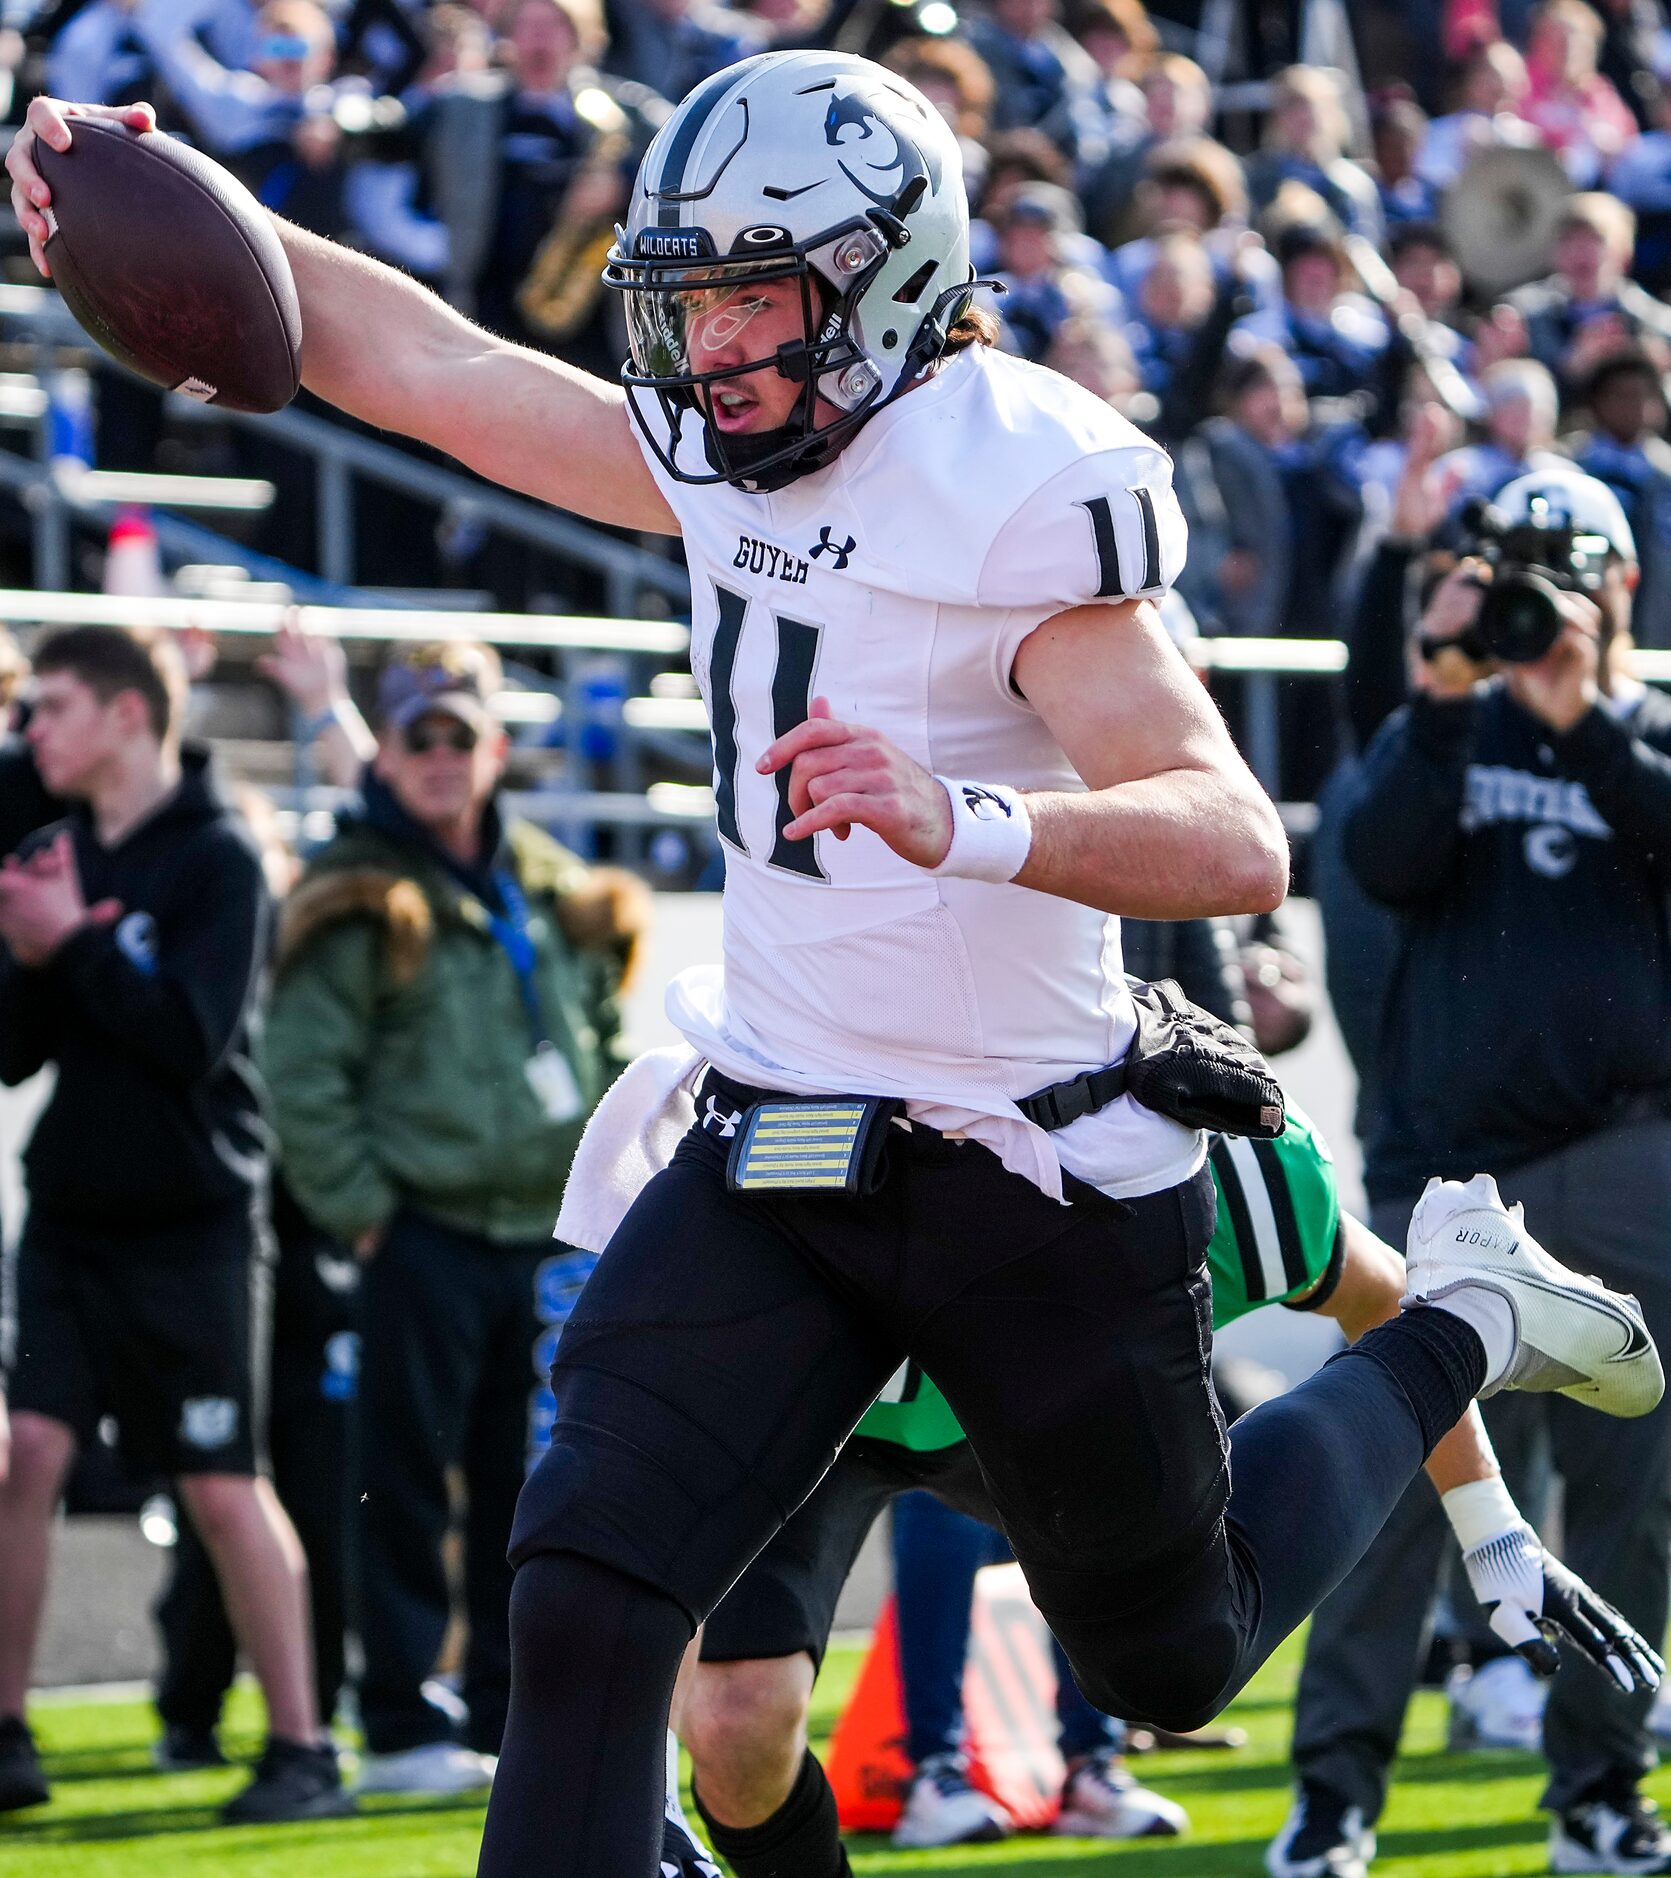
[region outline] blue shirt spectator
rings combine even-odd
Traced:
[[[1346,288],[1347,271],[1343,253],[1334,232],[1319,226],[1294,224],[1279,237],[1277,255],[1282,273],[1283,297],[1278,307],[1257,310],[1240,323],[1239,330],[1250,339],[1272,341],[1291,357],[1300,374],[1308,398],[1339,398],[1371,390],[1389,338],[1386,318],[1374,303]]]
[[[998,304],[1008,345],[1026,359],[1042,361],[1061,323],[1074,314],[1110,321],[1118,317],[1119,301],[1097,266],[1100,257],[1079,226],[1077,205],[1069,192],[1049,183],[1023,185],[1008,200],[997,228],[999,269],[996,277],[1005,290]],[[1073,258],[1089,249],[1093,258],[1086,262]]]
[[[1437,211],[1437,196],[1431,184],[1416,173],[1415,164],[1427,130],[1427,118],[1415,101],[1398,97],[1380,108],[1371,119],[1371,134],[1375,157],[1375,177],[1384,225],[1390,229],[1408,222],[1430,222]]]
[[[1075,155],[1074,111],[1078,102],[1094,90],[1100,79],[1094,62],[1057,22],[1057,0],[994,0],[990,17],[973,20],[967,28],[969,41],[990,68],[997,88],[991,122],[998,131],[1030,126],[1040,128],[1070,156]]]
[[[1255,208],[1265,209],[1286,182],[1300,182],[1315,192],[1347,231],[1379,243],[1382,235],[1382,213],[1376,186],[1365,169],[1345,156],[1349,125],[1334,74],[1319,68],[1294,65],[1274,79],[1265,148],[1248,162],[1248,185]]]

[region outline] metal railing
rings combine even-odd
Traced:
[[[285,623],[350,641],[386,643],[451,638],[482,640],[501,648],[624,654],[637,665],[642,688],[619,699],[620,780],[630,786],[610,790],[536,789],[515,794],[519,810],[577,835],[593,825],[639,830],[661,826],[697,827],[712,822],[714,797],[707,786],[666,782],[631,787],[646,770],[644,739],[706,738],[710,724],[701,698],[681,692],[688,679],[646,676],[646,671],[688,653],[690,629],[681,622],[608,617],[402,610],[174,596],[152,599],[0,589],[0,620],[16,625],[93,624],[203,629],[216,634],[269,635]],[[1197,672],[1238,676],[1247,684],[1245,740],[1251,765],[1268,788],[1275,784],[1277,681],[1337,676],[1347,669],[1350,648],[1340,640],[1200,636],[1183,644],[1183,654]],[[559,731],[571,755],[578,753],[590,706],[571,682],[548,689],[504,691],[494,704],[507,726]],[[300,817],[331,812],[344,798],[298,773],[294,787],[276,792],[280,805]],[[1671,686],[1671,650],[1634,650],[1632,673],[1646,683]],[[1290,832],[1304,835],[1316,824],[1313,804],[1278,803]]]
[[[609,650],[667,658],[687,651],[690,629],[678,621],[510,613],[300,605],[273,601],[167,596],[154,598],[0,589],[0,620],[15,624],[103,624],[143,628],[191,628],[242,635],[271,635],[284,624],[350,641],[408,642],[457,638],[523,649]]]

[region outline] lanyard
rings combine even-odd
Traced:
[[[506,911],[502,916],[487,910],[489,928],[511,964],[528,1020],[533,1049],[537,1052],[551,1042],[544,1019],[536,981],[536,949],[529,934],[530,916],[527,902],[519,883],[508,870],[497,870],[493,878]]]

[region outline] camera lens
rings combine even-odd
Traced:
[[[1477,623],[1478,631],[1491,656],[1505,663],[1531,663],[1543,657],[1553,646],[1560,634],[1562,622],[1558,606],[1559,590],[1551,581],[1529,570],[1519,569],[1509,573],[1500,572],[1484,595]]]

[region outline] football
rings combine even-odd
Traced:
[[[294,282],[277,233],[257,201],[236,179],[206,156],[159,132],[138,133],[114,122],[75,116],[68,152],[37,143],[35,161],[51,193],[46,257],[61,296],[88,335],[119,362],[150,382],[207,403],[250,412],[276,411],[294,398],[300,383],[301,318]]]

